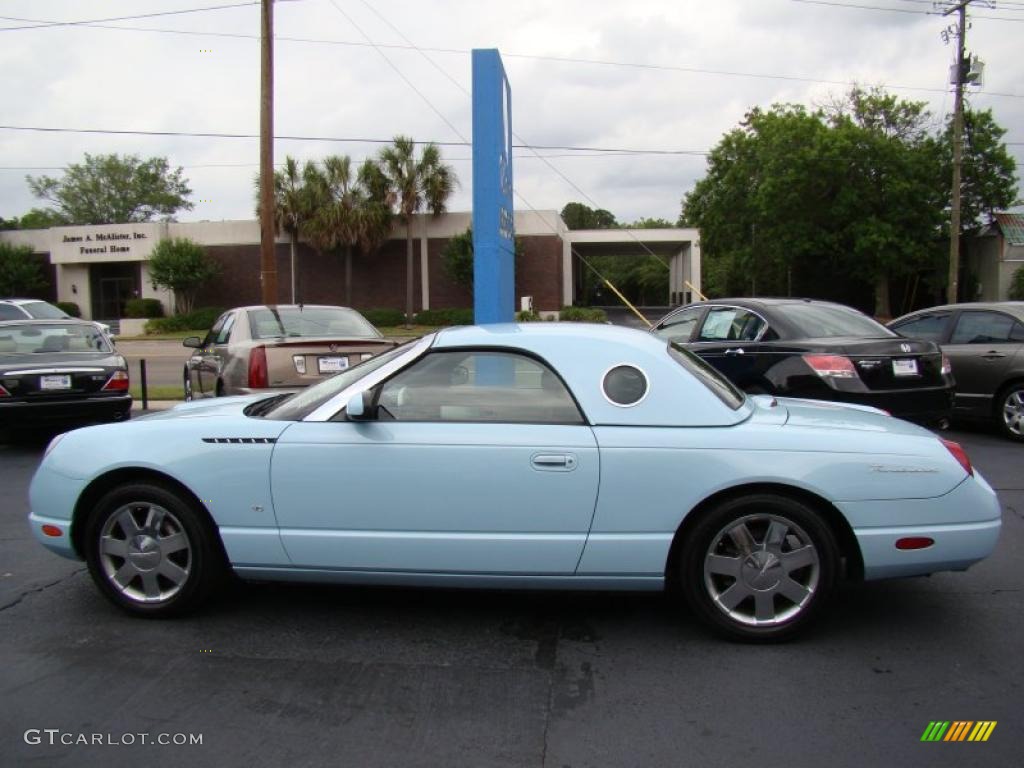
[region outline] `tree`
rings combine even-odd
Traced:
[[[316,249],[323,253],[339,252],[344,256],[345,274],[345,304],[352,305],[352,252],[357,246],[365,253],[372,253],[387,239],[391,224],[391,213],[387,198],[387,180],[382,178],[373,163],[367,161],[356,173],[348,156],[335,155],[325,158],[320,166],[310,162],[303,171],[308,208],[308,215],[302,227],[303,234]]]
[[[301,230],[310,215],[310,194],[303,181],[303,174],[297,161],[292,156],[286,156],[284,166],[281,170],[275,171],[273,184],[274,202],[274,218],[275,230],[279,233],[283,231],[289,236],[291,277],[291,302],[296,303],[296,245]],[[255,179],[256,193],[256,216],[260,219],[260,180],[258,174]]]
[[[61,178],[25,176],[31,190],[37,198],[47,200],[56,207],[49,211],[68,224],[101,224],[147,222],[158,216],[170,221],[179,210],[192,210],[193,204],[186,199],[192,192],[182,174],[182,168],[171,169],[166,158],[156,157],[143,160],[137,155],[86,155],[83,163],[69,165]]]
[[[576,202],[570,202],[565,205],[561,212],[561,216],[568,229],[572,230],[585,229],[603,229],[616,228],[620,226],[616,220],[615,216],[605,209],[593,209],[584,204]]]
[[[176,312],[183,315],[192,311],[196,292],[219,272],[219,265],[210,259],[204,248],[193,240],[186,238],[169,238],[161,240],[153,249],[149,261],[149,275],[153,287],[168,289],[174,292]]]
[[[412,217],[426,206],[435,217],[446,211],[446,204],[457,183],[457,178],[453,169],[442,161],[440,149],[433,142],[425,145],[417,161],[414,142],[410,137],[396,136],[392,145],[381,150],[377,162],[382,175],[388,182],[385,199],[394,206],[406,229],[406,309],[407,327],[411,327],[414,311],[413,295],[414,279],[414,265],[412,231]]]
[[[442,268],[450,279],[457,284],[465,287],[472,291],[474,284],[474,252],[472,228],[467,228],[467,230],[450,238],[441,252],[441,258]],[[525,252],[525,246],[521,238],[516,236],[514,246],[514,256],[518,269],[518,264]]]
[[[1002,139],[1007,130],[997,124],[990,110],[976,111],[965,108],[964,119],[961,200],[961,234],[970,233],[991,222],[993,213],[1007,208],[1015,204],[1018,182],[1015,162]],[[943,176],[946,180],[952,176],[952,116],[944,129],[942,162]]]
[[[676,225],[669,221],[662,218],[643,217],[635,221],[625,225],[625,228],[644,229],[673,228]]]
[[[1008,293],[1008,299],[1018,301],[1024,301],[1024,267],[1018,267],[1011,278],[1011,282]]]
[[[43,274],[41,264],[34,256],[32,247],[25,245],[13,245],[0,241],[0,296],[16,297],[21,296],[31,296],[47,287],[48,283]]]

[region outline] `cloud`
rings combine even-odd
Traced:
[[[335,0],[362,32],[325,0],[275,4],[276,33],[283,37],[325,39],[362,45],[279,41],[275,48],[277,134],[388,139],[397,134],[447,141],[471,135],[470,84],[469,48],[501,48],[513,90],[513,126],[523,138],[535,144],[695,150],[708,150],[754,106],[785,102],[813,105],[845,91],[849,81],[890,86],[900,97],[924,100],[940,118],[953,104],[946,90],[952,46],[943,45],[938,33],[949,21],[931,16],[851,10],[778,0],[749,1],[638,0],[625,4],[582,2],[420,0]],[[18,76],[4,78],[1,124],[255,133],[258,129],[259,45],[256,40],[75,27],[0,33],[0,67]],[[0,167],[65,166],[89,151],[163,155],[184,168],[199,203],[183,220],[252,217],[257,141],[0,132]],[[626,221],[644,216],[677,217],[681,197],[705,172],[701,157],[577,157],[550,160],[594,201]],[[986,59],[987,90],[1014,94],[1024,78],[1016,24],[978,19],[968,33],[969,47]],[[10,16],[80,19],[165,10],[167,0],[58,0],[47,4],[10,0],[2,11]],[[258,8],[252,7],[123,23],[128,26],[252,35],[259,33]],[[582,195],[539,160],[516,160],[516,189],[537,208],[559,208]],[[379,144],[277,140],[275,154],[307,160],[338,152],[361,158],[376,154]],[[1024,141],[1024,99],[974,95],[971,103],[992,109],[1012,141]],[[20,171],[0,170],[0,216],[18,215],[35,205]],[[444,149],[463,182],[449,208],[469,209],[472,189],[468,147]],[[363,32],[378,43],[452,49],[454,53],[383,49],[385,56],[364,42]],[[526,58],[517,54],[656,65],[662,69]],[[900,85],[934,90],[894,89]]]

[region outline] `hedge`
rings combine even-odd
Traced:
[[[414,317],[417,325],[438,326],[471,325],[474,321],[472,309],[438,309],[436,310],[423,310]]]
[[[559,318],[562,321],[569,321],[591,323],[603,323],[607,322],[607,316],[604,310],[595,308],[566,306],[560,311]]]
[[[59,301],[54,305],[72,317],[79,318],[81,317],[81,310],[76,302]]]
[[[361,314],[373,325],[377,327],[392,327],[404,324],[405,320],[405,315],[401,310],[390,308],[370,308],[372,309],[361,310]]]
[[[125,308],[125,316],[132,319],[145,318],[158,318],[163,317],[163,305],[158,299],[152,298],[133,298],[126,301]]]
[[[530,310],[525,311],[516,312],[516,321],[521,323],[524,322],[535,322],[542,321],[542,317],[536,311]]]
[[[148,334],[181,332],[191,330],[205,330],[211,328],[219,316],[223,313],[224,309],[207,307],[194,310],[190,313],[175,315],[168,317],[149,319],[144,330]]]

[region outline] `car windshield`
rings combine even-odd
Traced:
[[[852,308],[837,305],[823,304],[794,304],[781,305],[777,308],[789,323],[796,327],[805,338],[843,337],[894,337],[895,333],[866,315]]]
[[[417,339],[406,343],[375,357],[351,367],[282,401],[263,415],[267,418],[287,421],[300,420],[324,403],[360,379],[407,352],[412,344],[421,341]]]
[[[736,411],[745,401],[745,394],[718,371],[698,356],[673,341],[668,345],[668,353],[674,360],[693,375],[729,407]]]
[[[33,319],[63,319],[68,318],[68,315],[57,307],[41,300],[36,302],[29,302],[22,305],[22,307]]]
[[[272,307],[249,310],[248,315],[253,339],[260,339],[291,337],[313,337],[336,336],[368,338],[382,338],[381,334],[361,315],[352,309],[336,307],[295,306],[297,307]]]
[[[73,353],[103,353],[108,354],[113,351],[105,336],[95,325],[80,323],[56,324],[37,324],[27,322],[23,324],[7,324],[0,327],[0,356],[35,354]]]

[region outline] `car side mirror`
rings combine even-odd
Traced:
[[[374,405],[372,392],[367,391],[356,394],[348,401],[345,408],[347,418],[351,421],[357,421],[364,422],[377,420],[378,416],[378,406]]]
[[[183,339],[182,344],[184,347],[195,348],[201,348],[202,344],[202,340],[197,336],[191,336]]]

